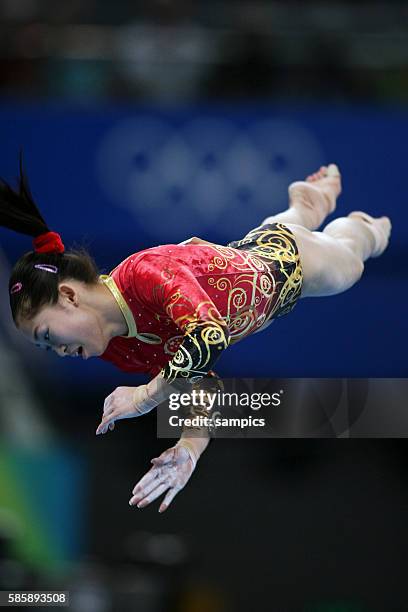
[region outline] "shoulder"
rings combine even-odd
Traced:
[[[163,258],[162,251],[158,250],[162,247],[154,247],[136,252],[130,255],[116,266],[111,272],[110,274],[118,285],[121,290],[126,290],[133,278],[145,268],[147,263],[154,263],[155,261],[159,264],[158,259]]]
[[[111,275],[119,290],[128,302],[132,302],[131,306],[151,305],[152,301],[163,298],[162,292],[171,289],[172,282],[185,266],[180,261],[172,258],[172,254],[167,252],[177,245],[166,245],[155,247],[134,253],[121,262],[111,273]]]
[[[122,270],[128,270],[137,267],[142,261],[153,261],[156,259],[170,259],[172,255],[176,255],[179,245],[169,244],[167,245],[161,245],[142,250],[134,253],[130,255],[116,266],[112,271],[111,274],[115,274]]]

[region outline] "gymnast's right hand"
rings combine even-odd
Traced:
[[[147,385],[141,385],[137,387],[118,387],[105,399],[102,419],[96,430],[96,435],[103,434],[109,430],[113,430],[115,425],[115,421],[122,419],[136,417],[146,413],[153,409],[157,404],[148,394],[147,389]]]

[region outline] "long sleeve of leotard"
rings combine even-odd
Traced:
[[[206,375],[212,368],[224,349],[229,345],[229,330],[219,311],[188,267],[170,258],[157,254],[146,254],[138,263],[135,269],[133,281],[141,300],[158,316],[170,318],[184,334],[183,340],[176,353],[161,372],[166,381],[170,383],[176,379],[188,379],[192,382]]]

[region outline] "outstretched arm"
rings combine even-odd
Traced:
[[[192,474],[201,455],[208,446],[210,439],[210,429],[205,427],[188,427],[184,426],[182,436],[176,445],[165,451],[157,458],[152,460],[153,466],[134,487],[130,501],[130,505],[136,505],[140,508],[147,506],[161,495],[167,491],[164,499],[159,508],[159,512],[165,511],[179,491],[186,485]],[[200,406],[191,405],[189,409],[189,416],[204,415],[211,417],[209,397],[223,387],[222,382],[214,372],[210,372],[204,383],[197,383],[192,387],[197,391],[206,391],[203,395],[203,402]]]

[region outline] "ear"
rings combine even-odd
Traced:
[[[73,285],[65,282],[59,284],[58,288],[59,294],[59,298],[64,302],[68,301],[69,303],[75,305],[73,306],[78,306],[79,297],[77,292]]]

